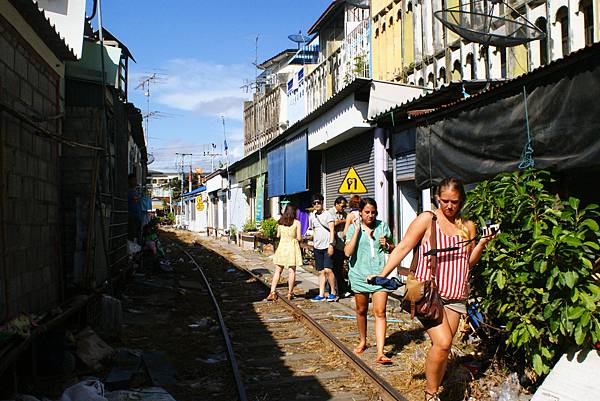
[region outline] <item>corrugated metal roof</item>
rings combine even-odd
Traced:
[[[545,77],[549,75],[568,68],[572,64],[580,62],[590,57],[600,57],[600,41],[592,44],[574,52],[563,58],[558,59],[546,65],[538,67],[530,72],[508,80],[500,82],[492,82],[487,88],[467,98],[460,99],[444,105],[427,113],[423,113],[423,116],[429,119],[437,117],[438,113],[442,114],[452,111],[456,107],[465,107],[490,97],[512,90],[516,87],[520,87],[527,84]]]
[[[192,196],[201,192],[205,190],[206,190],[206,186],[202,186],[198,188],[193,190],[190,192],[185,193],[181,195],[182,199],[184,197]]]
[[[326,21],[328,17],[336,11],[341,5],[345,4],[345,0],[333,0],[331,4],[328,7],[311,27],[307,32],[310,36],[311,35],[317,32],[322,24]]]
[[[434,110],[446,104],[451,103],[464,98],[464,93],[471,95],[481,91],[487,85],[487,81],[483,80],[473,80],[469,81],[453,81],[419,97],[391,108],[374,116],[371,121],[376,121],[380,123],[384,123],[388,120],[392,121],[391,113],[394,113],[394,118],[399,120],[405,117],[409,112],[416,111],[420,111],[419,115],[425,114],[424,110],[429,109],[429,111]]]
[[[59,34],[48,18],[45,15],[44,11],[39,9],[37,5],[33,0],[9,0],[10,3],[34,30],[40,38],[59,59],[65,61],[69,60],[74,61],[78,59],[73,51]]]

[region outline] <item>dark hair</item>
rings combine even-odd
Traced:
[[[339,204],[343,202],[346,202],[346,198],[344,196],[340,196],[336,198],[334,204]]]
[[[460,207],[462,208],[466,199],[466,195],[464,187],[462,181],[454,177],[447,177],[441,181],[437,188],[436,193],[437,197],[441,196],[441,192],[444,190],[449,189],[457,191],[459,193],[460,201]]]
[[[278,221],[278,224],[290,227],[293,224],[296,217],[296,212],[297,208],[294,204],[289,204],[285,206],[284,212]]]
[[[359,210],[362,211],[366,205],[372,205],[376,210],[377,208],[377,204],[374,198],[366,197],[360,200],[359,206]]]
[[[323,203],[324,198],[322,194],[318,193],[314,193],[311,198],[311,202],[317,201],[321,201],[319,202]]]
[[[350,199],[348,205],[351,209],[356,209],[360,207],[361,197],[358,195],[353,195]]]

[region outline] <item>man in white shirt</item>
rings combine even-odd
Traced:
[[[338,300],[335,277],[332,270],[333,266],[333,256],[336,237],[335,236],[334,218],[328,211],[324,210],[323,197],[321,194],[314,194],[312,198],[312,204],[313,210],[309,217],[309,226],[313,231],[313,249],[315,260],[315,268],[319,273],[319,294],[310,300],[314,302],[326,301],[333,302]],[[326,298],[325,293],[325,285],[326,281],[330,284],[331,291]]]

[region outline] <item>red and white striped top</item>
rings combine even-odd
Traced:
[[[460,243],[465,240],[458,235],[453,236],[449,236],[442,232],[438,224],[435,224],[437,235],[437,248],[440,249],[451,247],[459,247],[459,249],[452,251],[446,251],[438,253],[438,269],[437,280],[438,290],[441,296],[448,299],[466,299],[468,295],[467,286],[468,280],[470,251],[465,243]],[[419,248],[419,260],[415,274],[415,278],[422,282],[431,279],[431,255],[423,257],[423,254],[427,252],[431,249],[430,240],[422,242]]]

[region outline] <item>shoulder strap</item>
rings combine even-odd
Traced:
[[[419,242],[415,247],[413,250],[413,259],[412,259],[409,271],[414,274],[416,270],[418,264],[419,254],[419,249],[421,242],[420,240]],[[432,241],[436,241],[435,230],[434,222],[437,218],[434,212],[430,211],[426,211],[427,213],[431,213],[432,215],[432,222],[431,229],[433,234],[431,234],[430,233],[430,237]],[[432,249],[434,249],[434,247],[432,244]],[[435,236],[431,238],[431,235]]]
[[[437,217],[434,212],[432,219],[431,225],[430,242],[432,250],[437,250],[437,230],[436,223]],[[437,269],[438,267],[437,252],[434,252],[431,256],[431,271],[433,280],[437,282]]]
[[[322,222],[316,213],[315,212],[315,216],[316,220],[320,223],[320,225],[328,231],[330,231],[329,228],[329,227],[322,223]]]

